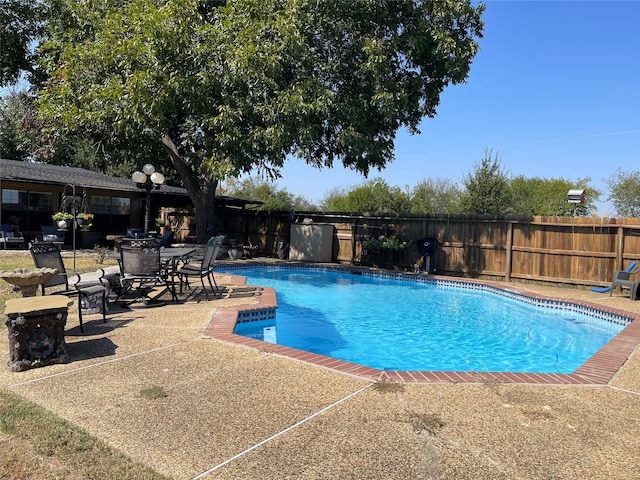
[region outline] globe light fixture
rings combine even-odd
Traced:
[[[137,187],[146,191],[145,220],[145,233],[149,233],[150,217],[150,192],[154,189],[159,189],[161,185],[165,183],[165,178],[163,174],[156,171],[154,166],[151,164],[145,164],[141,171],[134,171],[131,177],[134,182],[135,182]]]

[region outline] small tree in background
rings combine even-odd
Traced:
[[[494,157],[492,150],[486,149],[484,158],[478,163],[473,166],[471,170],[463,179],[464,191],[460,200],[460,207],[461,213],[485,215],[504,215],[512,213],[512,197],[508,175],[502,168],[501,161],[497,153]]]
[[[513,203],[511,213],[517,215],[566,216],[577,215],[581,216],[590,215],[595,209],[595,203],[601,195],[599,191],[589,186],[590,178],[577,179],[573,181],[562,178],[545,179],[539,177],[527,178],[521,175],[510,180]],[[567,200],[568,191],[575,188],[586,190],[586,204],[570,204]]]
[[[301,196],[296,196],[290,193],[285,189],[279,189],[275,183],[264,180],[254,177],[248,177],[238,182],[235,182],[229,186],[227,194],[236,197],[252,200],[258,200],[265,203],[256,209],[270,211],[297,210],[304,211],[317,210],[315,206]]]
[[[324,211],[346,212],[349,211],[347,198],[349,193],[349,188],[345,187],[335,187],[326,193],[320,203],[320,208]]]
[[[617,216],[624,217],[640,217],[640,171],[634,171],[626,172],[619,168],[617,172],[604,180],[609,187],[610,191],[608,200],[612,202]]]
[[[338,195],[336,190],[328,199],[322,202],[328,211],[384,213],[396,215],[406,213],[410,211],[410,203],[409,196],[398,187],[390,187],[381,177],[366,181],[362,185],[352,189],[344,195]]]
[[[458,213],[461,191],[457,184],[448,179],[442,178],[431,178],[421,180],[411,189],[410,200],[410,213],[426,214],[428,213],[439,214],[449,214]]]
[[[31,97],[25,92],[13,92],[0,99],[0,153],[3,159],[20,160],[24,160],[29,159],[32,155],[35,147],[36,135],[35,131],[29,126],[33,121],[33,116],[34,112]]]

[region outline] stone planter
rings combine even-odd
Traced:
[[[58,363],[64,363],[68,361],[64,332],[69,307],[74,301],[63,295],[52,295],[42,297],[15,299],[7,300],[5,308],[5,322],[8,332],[10,354],[7,364],[12,370],[17,372]]]

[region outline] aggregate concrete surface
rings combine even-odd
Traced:
[[[251,296],[230,297],[217,300],[182,303],[153,308],[113,309],[104,325],[100,315],[85,315],[85,334],[80,333],[74,306],[70,307],[66,338],[70,363],[16,373],[0,368],[0,382],[11,390],[65,418],[138,461],[176,479],[637,479],[640,469],[640,354],[637,350],[607,386],[550,386],[516,385],[487,382],[463,384],[378,384],[286,358],[204,337],[202,333],[217,308],[255,302]],[[618,294],[612,297],[582,289],[557,288],[518,284],[522,288],[553,297],[581,299],[639,313],[640,304]],[[155,388],[166,395],[151,399],[142,391]],[[8,353],[8,339],[0,338],[0,350]]]

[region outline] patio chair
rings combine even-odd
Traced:
[[[224,236],[213,237],[207,242],[202,261],[192,261],[185,264],[173,273],[178,276],[180,283],[180,294],[183,290],[183,284],[193,291],[189,282],[189,278],[199,278],[201,282],[203,291],[207,299],[209,299],[207,289],[203,280],[207,278],[209,285],[213,292],[214,296],[218,297],[218,287],[213,274],[213,266],[215,262],[223,240]]]
[[[18,236],[15,235],[10,225],[8,224],[0,224],[0,243],[2,243],[4,249],[6,249],[8,245],[14,245],[18,246],[20,245],[24,245],[25,241],[24,237]]]
[[[107,296],[108,286],[103,279],[104,271],[100,269],[101,275],[98,277],[99,285],[81,285],[81,275],[73,274],[71,281],[68,275],[58,247],[52,243],[37,242],[30,245],[30,252],[37,268],[52,268],[57,270],[58,274],[46,282],[41,287],[42,295],[46,295],[48,289],[52,287],[58,287],[62,286],[63,288],[51,292],[52,294],[63,295],[70,297],[77,297],[80,331],[84,333],[82,310],[83,305],[88,308],[91,304],[91,298],[100,295],[103,320],[106,324],[106,314],[108,307],[108,301]]]
[[[160,257],[160,244],[157,239],[146,238],[148,239],[131,239],[121,244],[121,255],[120,262],[121,276],[120,280],[123,289],[118,297],[131,293],[136,294],[131,303],[141,299],[145,305],[152,306],[150,294],[155,288],[162,285],[170,291],[173,301],[177,300],[174,284],[171,280],[171,272],[167,271]]]
[[[613,283],[611,283],[613,284],[605,287],[592,287],[591,290],[595,292],[600,293],[612,292],[614,288]],[[630,263],[628,267],[623,271],[625,272],[629,272],[630,275],[634,270],[637,264],[635,261]],[[614,270],[614,280],[615,282],[617,276],[619,276],[620,275],[616,272],[621,272],[616,270],[615,272]]]
[[[52,243],[56,245],[63,245],[65,240],[64,234],[60,233],[56,225],[41,225],[42,237],[42,241],[45,242]]]
[[[637,289],[636,280],[632,280],[630,276],[640,273],[640,265],[635,265],[635,267],[629,267],[625,270],[618,270],[614,271],[613,278],[611,286],[610,295],[611,297],[615,288],[617,287],[630,289],[630,296],[632,300],[635,300],[636,295],[636,291],[634,289],[634,285]]]

